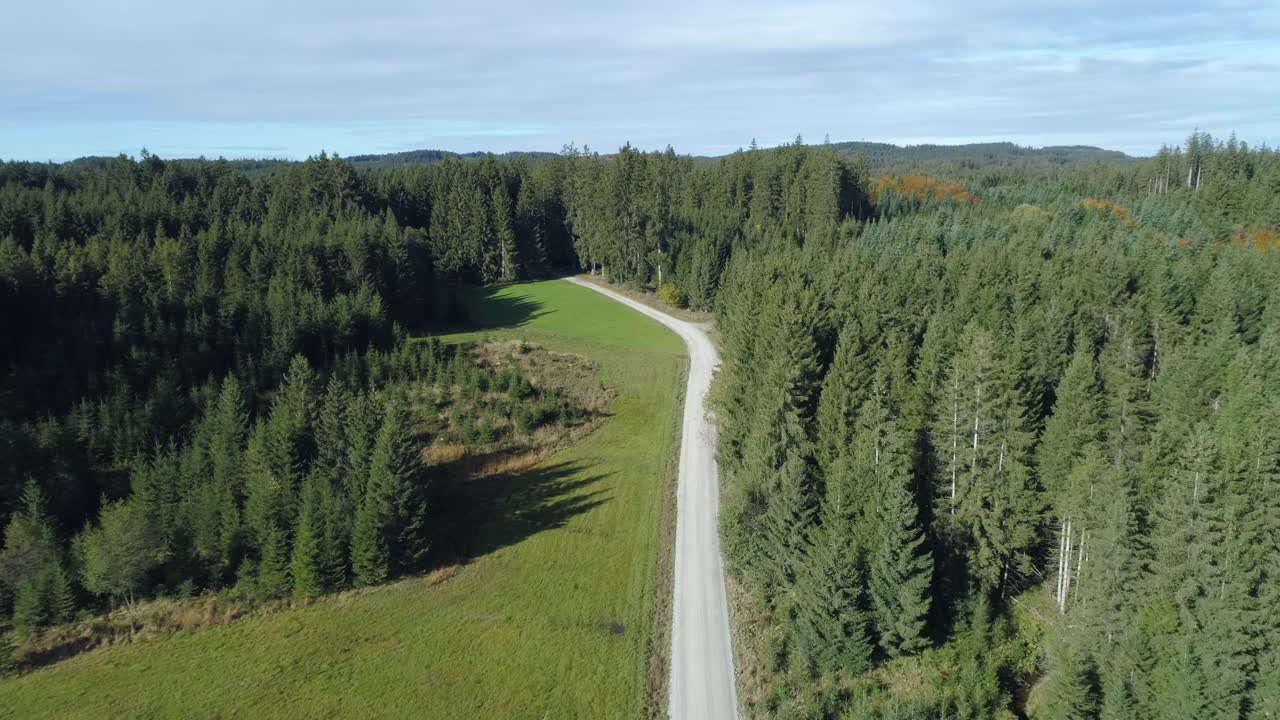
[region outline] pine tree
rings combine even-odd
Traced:
[[[250,435],[245,455],[245,490],[244,519],[256,547],[262,552],[268,543],[268,536],[286,523],[288,500],[286,486],[288,480],[280,475],[278,464],[273,461],[268,429],[266,423],[259,421]]]
[[[858,408],[850,438],[834,451],[830,469],[827,475],[824,512],[830,510],[851,527],[855,554],[861,561],[876,548],[877,534],[875,517],[880,493],[893,482],[906,482],[912,459],[887,406],[887,394],[883,379],[877,371],[867,400]]]
[[[1098,716],[1100,720],[1138,720],[1138,710],[1127,676],[1133,671],[1131,667],[1120,667],[1107,672],[1102,673],[1102,699]]]
[[[334,488],[342,487],[350,470],[350,448],[347,427],[350,421],[347,416],[348,410],[353,405],[353,398],[346,385],[335,375],[330,377],[317,414],[315,426],[316,456],[313,466],[315,473]]]
[[[321,545],[320,568],[325,587],[332,589],[341,589],[348,586],[350,559],[349,555],[353,521],[348,500],[333,488],[322,487],[320,511],[323,521],[324,541]]]
[[[362,503],[370,473],[370,460],[373,449],[375,436],[381,423],[379,409],[370,396],[358,394],[352,398],[345,416],[345,433],[348,452],[344,482],[349,502],[352,507],[358,508]]]
[[[298,505],[297,496],[305,470],[315,456],[315,439],[313,434],[315,407],[315,374],[304,356],[298,355],[293,358],[273,400],[269,418],[265,425],[265,457],[259,458],[270,472],[278,525],[283,528],[292,526]]]
[[[1111,646],[1118,641],[1132,621],[1133,594],[1140,583],[1140,563],[1139,528],[1133,505],[1132,469],[1112,463],[1106,463],[1094,449],[1082,461],[1076,470],[1096,478],[1097,483],[1092,504],[1096,509],[1092,516],[1093,530],[1089,536],[1088,561],[1090,568],[1087,581],[1078,584],[1079,609],[1084,615],[1084,620],[1100,637],[1105,646]]]
[[[1031,436],[1027,426],[1025,402],[1010,369],[997,354],[994,335],[972,322],[960,337],[960,349],[944,378],[933,409],[935,421],[931,437],[936,471],[935,484],[940,493],[934,523],[950,541],[953,550],[963,550],[969,575],[980,587],[1004,591],[1011,567],[1027,565],[1026,552],[1034,540],[1040,504],[1029,469]]]
[[[1259,658],[1255,686],[1250,695],[1248,720],[1280,720],[1280,642],[1274,641]]]
[[[1153,720],[1177,720],[1209,717],[1204,688],[1204,677],[1197,652],[1186,640],[1177,640],[1171,645],[1172,654],[1157,664],[1152,677],[1153,702],[1146,710],[1147,716]]]

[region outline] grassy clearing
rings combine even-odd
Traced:
[[[241,717],[638,718],[645,714],[653,636],[663,478],[669,471],[685,364],[679,340],[655,322],[589,290],[556,280],[471,292],[471,320],[488,329],[452,335],[451,340],[527,339],[553,350],[583,354],[599,364],[601,382],[616,391],[607,419],[596,432],[531,470],[507,481],[466,565],[372,589],[335,596],[305,607],[252,617],[220,626],[89,653],[0,684],[0,717]]]
[[[714,319],[714,313],[677,307],[662,301],[655,292],[609,283],[600,276],[586,273],[581,273],[575,277],[581,280],[610,289],[632,299],[688,322],[710,324]]]

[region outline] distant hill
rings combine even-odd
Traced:
[[[1025,147],[1008,142],[943,145],[928,144],[901,146],[875,142],[855,141],[829,144],[835,151],[852,159],[863,153],[874,167],[881,167],[942,161],[1004,162],[1044,161],[1061,164],[1078,161],[1099,160],[1122,160],[1130,157],[1121,152],[1083,145],[1061,146],[1050,146],[1041,148]]]
[[[1057,164],[1097,160],[1125,160],[1131,157],[1121,152],[1083,145],[1036,147],[1026,147],[1007,142],[946,145],[929,144],[900,146],[887,143],[859,141],[829,143],[828,147],[851,160],[864,154],[874,168],[881,169],[935,163],[1030,163],[1043,162]],[[499,160],[525,159],[531,161],[554,157],[557,153],[534,151],[517,151],[495,154],[478,151],[463,153],[433,149],[420,149],[393,153],[349,155],[343,158],[357,168],[365,169],[393,168],[419,164],[434,164],[450,159],[475,160],[491,155]],[[261,174],[298,161],[275,159],[234,159],[228,161],[233,168],[250,175]],[[67,164],[102,168],[112,157],[88,156],[71,161]],[[720,156],[691,156],[696,163],[716,162]],[[612,154],[601,154],[608,159]]]
[[[481,152],[458,153],[449,151],[425,149],[383,154],[370,154],[347,156],[346,160],[358,168],[384,168],[418,164],[429,164],[442,162],[448,159],[475,160],[492,154]],[[492,155],[496,158],[509,160],[519,158],[530,160],[537,160],[555,156],[555,153],[543,152],[526,152],[518,151]]]

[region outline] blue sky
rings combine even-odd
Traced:
[[[1100,0],[1048,3],[1007,0],[852,2],[713,0],[709,2],[530,2],[475,0],[469,2],[169,0],[41,0],[0,5],[0,159],[64,160],[87,154],[137,153],[143,146],[160,156],[304,157],[324,149],[344,155],[426,148],[458,150],[558,150],[568,142],[608,151],[627,141],[646,149],[672,144],[681,152],[719,154],[757,140],[770,146],[803,134],[807,141],[863,139],[907,144],[1010,140],[1025,145],[1090,144],[1148,155],[1163,142],[1180,142],[1196,125],[1222,137],[1233,131],[1252,144],[1280,145],[1280,2],[1246,0],[1195,3]]]

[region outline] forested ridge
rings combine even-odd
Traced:
[[[755,712],[781,717],[1269,718],[1280,712],[1280,631],[1272,611],[1280,602],[1276,368],[1280,161],[1274,152],[1199,134],[1149,159],[937,156],[891,168],[823,145],[744,150],[711,163],[628,147],[606,156],[570,147],[554,158],[460,159],[366,170],[327,155],[249,175],[224,162],[116,158],[96,164],[0,164],[0,359],[0,519],[6,526],[0,597],[16,636],[137,596],[230,588],[260,597],[307,595],[376,581],[429,563],[432,507],[412,397],[441,397],[460,443],[491,443],[502,414],[522,413],[522,428],[576,414],[567,399],[533,390],[518,372],[500,374],[447,347],[409,340],[442,323],[465,322],[451,291],[457,281],[497,283],[579,268],[716,314],[724,361],[715,391],[721,448],[724,550],[743,599],[744,696]]]

